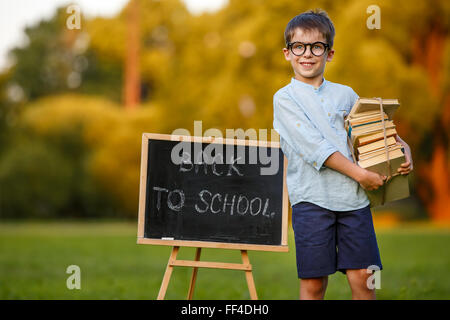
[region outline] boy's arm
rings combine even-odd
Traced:
[[[325,139],[320,131],[316,128],[302,111],[296,106],[294,102],[290,100],[288,96],[284,94],[274,94],[274,116],[273,127],[293,150],[298,155],[318,171],[323,168],[324,161],[333,153],[338,149],[332,145]]]
[[[356,181],[360,184],[363,189],[370,190],[375,190],[382,186],[386,177],[382,176],[377,173],[372,172],[360,167],[348,159],[344,156],[338,151],[330,155],[324,163],[324,165],[337,171],[348,176]]]
[[[356,165],[345,157],[323,137],[321,133],[299,109],[285,96],[276,94],[274,97],[274,121],[273,125],[275,129],[280,135],[293,149],[301,157],[318,171],[324,166],[326,166],[340,172],[356,180],[364,189],[371,190],[376,189],[383,184],[383,177],[376,173],[371,172]]]

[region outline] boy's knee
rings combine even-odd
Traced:
[[[351,270],[347,270],[347,276],[352,292],[352,299],[363,299],[372,300],[376,299],[375,289],[370,287],[367,282],[369,278],[372,274],[374,270],[366,269],[353,269]]]
[[[365,284],[366,283],[368,278],[373,274],[373,270],[365,269],[348,269],[350,270],[346,270],[347,276],[349,280],[349,281],[354,282],[363,283]]]
[[[310,293],[320,295],[318,294],[323,294],[327,287],[328,279],[328,277],[321,277],[319,278],[313,278],[301,279],[301,287]]]

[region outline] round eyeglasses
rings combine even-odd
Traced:
[[[329,47],[329,45],[325,43],[321,42],[307,43],[298,42],[294,42],[292,43],[288,43],[286,48],[290,49],[293,54],[297,56],[300,56],[304,54],[306,50],[307,46],[310,46],[311,53],[316,56],[322,56]]]

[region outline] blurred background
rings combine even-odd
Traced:
[[[437,250],[450,244],[450,152],[449,148],[450,126],[450,2],[446,0],[423,1],[323,0],[302,1],[280,0],[224,0],[218,1],[184,0],[44,1],[18,0],[0,3],[0,228],[2,232],[3,266],[8,273],[19,263],[12,256],[21,249],[9,245],[19,237],[46,233],[54,223],[90,221],[112,236],[128,230],[133,238],[137,219],[141,138],[142,132],[169,133],[178,128],[185,128],[193,132],[193,120],[203,120],[203,130],[210,128],[239,128],[272,129],[272,98],[274,93],[290,81],[292,70],[282,53],[284,28],[291,18],[308,9],[321,8],[327,11],[336,28],[335,57],[326,67],[325,79],[351,86],[361,97],[398,98],[401,104],[394,118],[398,133],[411,147],[415,170],[410,176],[411,197],[373,209],[376,227],[392,227],[399,231],[407,224],[443,235],[430,245]],[[0,298],[42,297],[39,288],[33,293],[0,286]],[[366,10],[375,3],[381,10],[381,28],[370,30],[365,23],[370,15]],[[440,251],[442,267],[450,267],[449,253]],[[437,297],[449,296],[449,281],[444,281],[446,287],[437,293]],[[100,221],[112,221],[115,227],[110,229]],[[66,225],[62,230],[77,229],[76,224]],[[73,5],[77,5],[81,13],[78,21]],[[168,254],[164,253],[161,260],[164,268]],[[157,288],[162,277],[159,273],[155,283]],[[29,261],[23,257],[24,268]],[[229,297],[240,298],[231,292]],[[400,297],[393,293],[389,298]]]

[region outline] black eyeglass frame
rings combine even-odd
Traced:
[[[312,43],[305,43],[297,41],[296,42],[288,43],[287,45],[287,49],[291,51],[294,55],[298,56],[302,56],[306,51],[308,45],[310,46],[310,50],[313,55],[318,57],[323,56],[326,51],[330,48],[329,44],[319,41]],[[318,55],[314,54],[312,50],[312,46],[318,43],[322,44],[325,48],[324,52],[322,54]],[[304,51],[300,54],[296,54],[294,53],[292,48],[295,43],[299,43],[303,45],[304,45]]]

